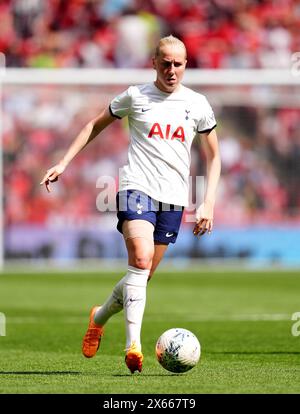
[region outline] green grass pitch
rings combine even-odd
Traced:
[[[81,354],[81,341],[87,327],[89,310],[92,305],[102,302],[122,275],[117,273],[65,273],[25,274],[3,273],[0,277],[0,311],[6,316],[6,336],[0,336],[0,394],[21,393],[126,394],[253,393],[300,393],[300,336],[293,336],[291,332],[293,323],[291,319],[293,312],[300,312],[300,272],[237,272],[206,271],[197,272],[157,273],[148,286],[147,301],[142,333],[143,350],[145,358],[142,373],[131,375],[124,362],[125,330],[122,312],[109,321],[100,349],[93,359],[85,359]],[[156,341],[162,332],[173,327],[181,327],[189,329],[197,335],[202,347],[201,359],[197,366],[185,374],[172,374],[163,369],[156,360],[154,350]]]

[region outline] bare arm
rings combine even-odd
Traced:
[[[210,133],[202,135],[201,143],[206,157],[207,171],[207,184],[205,194],[204,201],[196,211],[196,224],[193,231],[195,235],[203,235],[208,231],[210,233],[213,227],[213,216],[217,187],[219,181],[221,168],[221,164],[218,141],[216,131],[212,130]]]
[[[97,117],[88,122],[75,139],[71,145],[62,159],[53,167],[48,170],[44,176],[40,184],[42,185],[45,184],[47,191],[50,192],[50,182],[54,182],[58,180],[58,176],[62,174],[67,166],[74,157],[104,129],[117,118],[112,116],[108,108],[102,111]]]

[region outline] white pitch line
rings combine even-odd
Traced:
[[[181,321],[186,321],[213,322],[240,321],[290,321],[292,315],[283,313],[269,314],[244,314],[222,315],[201,315],[181,314],[179,313],[170,315],[172,314],[168,314],[153,315],[145,316],[144,320],[147,322],[153,322],[166,321],[170,318],[173,319],[179,316]],[[42,316],[40,317],[11,317],[7,316],[6,320],[7,324],[33,324],[44,323],[67,324],[73,324],[86,323],[88,319],[85,317],[67,317],[59,318],[61,317],[53,318],[55,317],[47,318]],[[119,319],[113,319],[108,323],[114,322],[119,324]]]

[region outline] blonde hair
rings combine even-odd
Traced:
[[[185,53],[185,58],[187,58],[187,53],[185,45],[181,40],[176,37],[172,35],[170,35],[160,39],[155,50],[155,57],[158,57],[160,53],[160,50],[163,46],[167,45],[174,46],[178,46],[182,47]]]

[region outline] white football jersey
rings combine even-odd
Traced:
[[[196,134],[210,131],[217,125],[212,109],[204,95],[198,93],[182,85],[174,93],[166,93],[157,88],[154,83],[131,86],[130,88],[113,99],[110,105],[111,114],[116,117],[122,118],[128,115],[130,135],[130,142],[128,154],[128,163],[122,170],[119,180],[119,190],[133,189],[142,191],[154,199],[165,203],[183,206],[188,206],[190,164],[191,160],[191,145]]]

